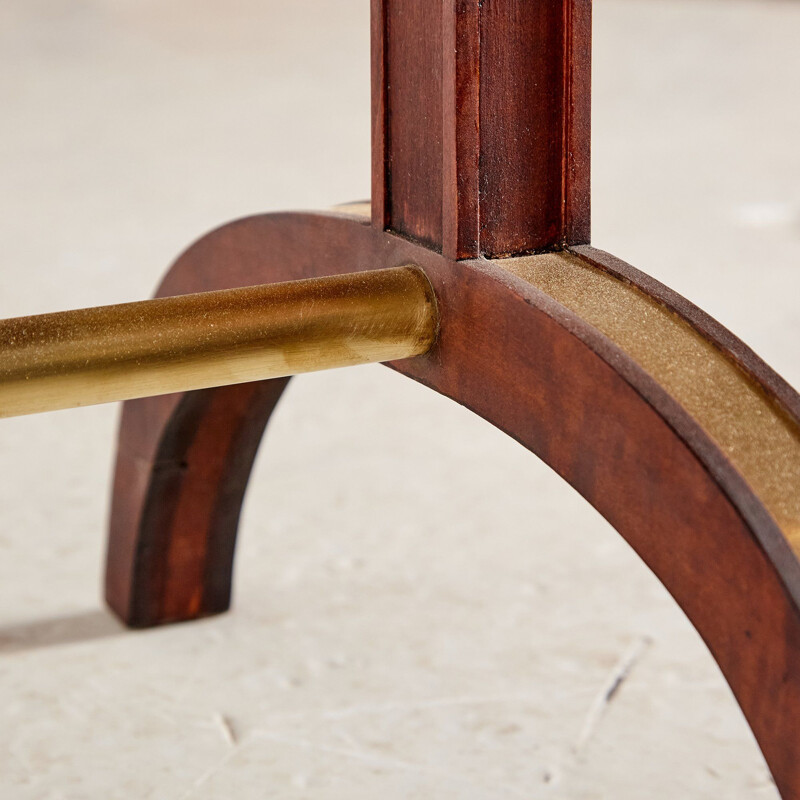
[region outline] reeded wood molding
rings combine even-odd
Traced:
[[[540,2],[513,0],[372,0],[373,217],[374,226],[413,238],[451,258],[496,257],[589,242],[589,192],[591,0]]]

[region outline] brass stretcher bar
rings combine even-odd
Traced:
[[[415,266],[386,269],[174,297],[11,319],[0,322],[0,417],[5,417],[292,375],[316,370],[406,358],[427,352],[434,340],[437,326],[435,298],[425,274]]]

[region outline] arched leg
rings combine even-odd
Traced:
[[[240,511],[252,464],[267,422],[289,380],[277,379],[188,393],[179,398],[169,396],[129,401],[123,407],[114,481],[106,578],[106,597],[110,606],[129,626],[140,627],[197,618],[229,609],[234,549]]]
[[[391,366],[474,410],[542,458],[605,516],[661,579],[708,644],[749,721],[784,798],[800,799],[800,612],[800,513],[795,502],[800,478],[800,432],[796,397],[762,363],[688,307],[682,309],[655,284],[648,286],[607,257],[592,250],[497,261],[453,261],[354,219],[332,215],[277,215],[243,220],[214,232],[188,250],[169,273],[160,293],[171,294],[416,263],[426,271],[438,296],[441,316],[440,338],[430,354]],[[126,403],[123,415],[109,546],[108,603],[130,624],[145,625],[200,616],[226,609],[238,511],[258,439],[284,384],[264,383]],[[757,428],[740,441],[713,410],[713,393],[722,381],[725,407],[757,408]],[[654,347],[673,347],[686,361],[673,371],[675,359],[649,363],[640,347],[645,334],[655,333]],[[749,460],[738,451],[759,445],[762,432],[767,458]],[[646,321],[647,329],[617,325],[619,319]],[[689,372],[696,380],[685,385],[678,379]],[[769,482],[776,468],[781,480]]]

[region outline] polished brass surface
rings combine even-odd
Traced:
[[[551,253],[499,260],[491,262],[529,282],[600,330],[659,382],[708,433],[762,501],[796,553],[800,558],[800,430],[792,418],[750,377],[733,360],[678,315],[634,287],[568,253]]]
[[[0,417],[11,416],[290,375],[322,369],[405,358],[425,353],[434,341],[437,324],[435,297],[426,276],[416,267],[401,267],[359,273],[166,298],[0,321]]]

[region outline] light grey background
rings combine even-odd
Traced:
[[[0,422],[0,794],[5,798],[264,798],[773,798],[777,795],[752,737],[711,657],[678,608],[629,548],[589,506],[523,449],[463,409],[376,365],[309,376],[294,381],[271,424],[247,497],[238,556],[234,612],[199,623],[138,633],[124,631],[102,610],[100,587],[109,479],[118,408],[98,407]],[[282,208],[323,207],[369,195],[368,2],[360,0],[3,0],[0,11],[0,317],[144,298],[175,255],[206,230],[239,215]],[[800,5],[776,0],[597,0],[595,12],[594,241],[684,293],[734,330],[795,385],[800,384],[800,113],[798,106]],[[601,699],[619,676],[625,679],[609,704]]]

